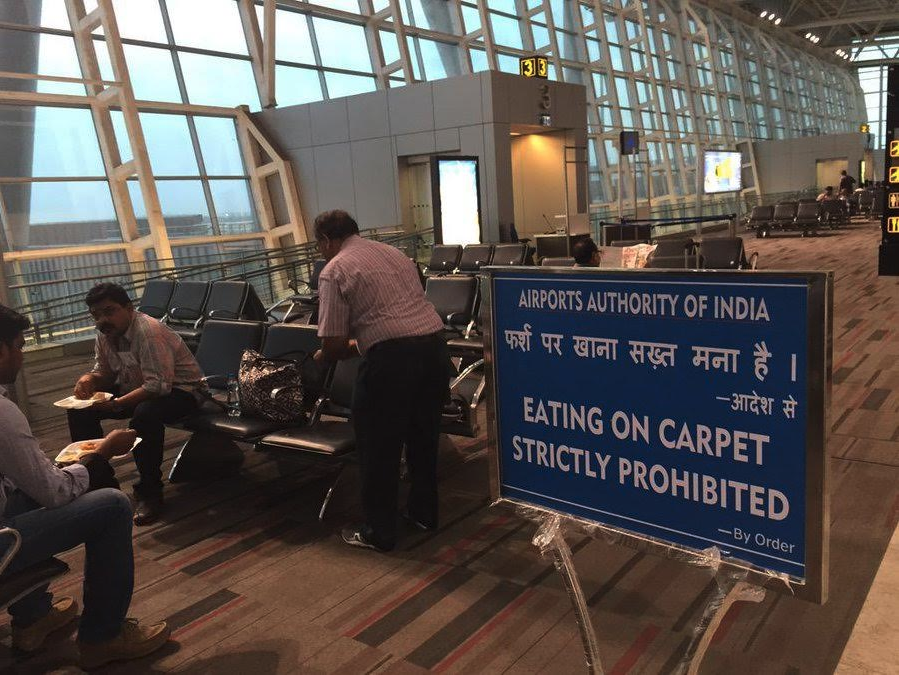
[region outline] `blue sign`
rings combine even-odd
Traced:
[[[697,551],[717,546],[723,556],[800,580],[807,574],[807,452],[809,429],[823,422],[823,356],[817,378],[810,378],[809,344],[823,344],[824,319],[817,330],[809,321],[809,306],[811,274],[632,273],[518,271],[492,271],[492,343],[500,497],[539,506]]]

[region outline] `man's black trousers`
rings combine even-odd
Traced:
[[[143,401],[131,411],[101,413],[90,408],[68,411],[68,423],[72,441],[95,439],[105,437],[100,423],[102,419],[123,419],[131,416],[130,426],[143,441],[133,450],[134,458],[140,477],[140,482],[134,486],[135,495],[145,499],[161,498],[163,489],[161,466],[163,455],[165,424],[175,422],[196,411],[198,404],[194,394],[174,387],[169,394]]]
[[[414,519],[429,526],[436,526],[438,521],[437,460],[442,409],[447,395],[449,362],[446,344],[439,334],[396,339],[378,343],[369,349],[361,362],[354,394],[352,416],[362,476],[362,501],[366,522],[365,535],[381,548],[390,549],[395,545],[400,461],[404,445],[411,482],[407,503],[409,515]]]

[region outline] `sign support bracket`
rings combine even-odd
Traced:
[[[586,600],[575,569],[571,555],[571,550],[564,538],[561,526],[563,519],[557,515],[543,517],[532,542],[543,555],[552,554],[554,566],[562,578],[576,617],[587,666],[587,672],[591,675],[604,675],[595,631],[588,612]]]
[[[761,603],[765,598],[765,589],[760,586],[744,581],[732,575],[726,575],[719,583],[719,590],[707,604],[700,621],[696,627],[693,638],[688,646],[680,665],[676,671],[677,675],[698,675],[700,666],[718,628],[731,606],[738,601]]]

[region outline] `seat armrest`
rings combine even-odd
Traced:
[[[173,307],[168,310],[165,319],[167,324],[173,320],[186,322],[187,321],[195,321],[198,319],[202,319],[202,316],[196,317],[184,316],[186,317],[179,317],[175,315],[177,312],[182,311],[193,313],[192,310],[188,310],[184,308],[177,307]]]
[[[0,536],[7,536],[13,539],[12,543],[5,551],[2,558],[0,561],[0,575],[5,570],[17,553],[21,545],[21,536],[19,532],[13,528],[8,527],[0,528]]]
[[[238,314],[229,310],[219,309],[214,309],[207,313],[206,318],[209,319],[218,319],[218,318],[235,320],[239,318]]]
[[[227,388],[228,374],[214,374],[200,378],[200,382],[201,382],[214,389],[223,389]],[[222,382],[223,386],[219,387],[212,383],[215,382]]]
[[[466,313],[458,312],[447,315],[446,319],[448,324],[454,326],[463,325],[467,325],[470,319],[470,315]]]
[[[476,370],[484,365],[485,359],[482,358],[472,363],[454,377],[449,386],[451,392],[455,390],[462,381],[464,381],[466,377]]]
[[[309,426],[317,424],[321,417],[323,409],[328,400],[327,394],[321,394],[314,404],[312,412],[309,418]]]

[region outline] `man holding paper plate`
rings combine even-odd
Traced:
[[[113,283],[101,283],[91,289],[84,298],[98,330],[95,345],[95,362],[92,370],[79,378],[74,389],[76,399],[87,401],[102,391],[114,394],[109,400],[97,400],[87,407],[70,407],[67,414],[72,441],[96,439],[103,436],[100,420],[109,418],[130,419],[130,426],[143,439],[133,452],[140,479],[134,486],[135,500],[135,525],[147,525],[159,519],[163,506],[163,486],[161,472],[165,426],[194,412],[199,406],[203,375],[197,362],[181,338],[169,328],[155,319],[135,310],[125,289]]]

